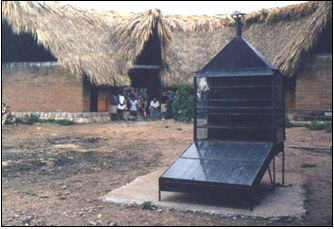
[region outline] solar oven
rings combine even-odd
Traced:
[[[260,183],[267,169],[273,186],[275,182],[275,175],[273,178],[269,167],[277,154],[282,153],[282,182],[284,186],[284,158],[285,120],[283,82],[283,75],[253,47],[242,37],[240,20],[243,14],[238,11],[231,15],[237,20],[237,35],[202,69],[194,74],[194,141],[190,146],[159,178],[159,200],[161,200],[161,191],[192,193],[203,195],[218,194],[222,196],[236,195],[242,198],[247,197],[252,210],[255,203],[253,198],[259,189]],[[273,171],[275,174],[275,164],[273,164]]]

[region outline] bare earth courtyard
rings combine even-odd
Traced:
[[[306,214],[305,219],[269,220],[221,216],[223,215],[178,210],[171,208],[156,208],[152,210],[143,209],[137,205],[105,202],[100,199],[112,191],[132,182],[137,178],[168,166],[177,159],[192,142],[193,132],[193,125],[169,120],[163,121],[119,122],[100,124],[89,124],[65,126],[47,123],[39,123],[31,125],[7,126],[2,127],[2,226],[109,226],[256,226],[332,226],[332,199],[333,195],[332,184],[332,154],[327,151],[285,148],[286,173],[300,177],[303,191]],[[311,131],[303,127],[287,128],[285,145],[315,146],[328,147],[332,141],[332,134],[324,131]],[[280,155],[277,161],[277,178],[280,183]],[[294,183],[294,176],[289,175],[285,181],[287,185]]]

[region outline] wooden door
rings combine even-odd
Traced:
[[[108,92],[104,91],[98,91],[98,112],[107,112],[108,110]]]

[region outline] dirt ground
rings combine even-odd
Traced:
[[[109,226],[294,226],[332,226],[332,153],[324,151],[314,151],[303,149],[286,148],[286,171],[301,174],[304,180],[303,187],[305,191],[305,206],[308,212],[305,220],[280,221],[258,220],[235,218],[229,218],[203,213],[186,212],[164,209],[146,210],[134,205],[130,206],[126,205],[102,202],[99,197],[134,180],[135,178],[169,165],[176,160],[191,143],[193,136],[193,124],[179,123],[172,120],[163,121],[119,122],[101,124],[89,124],[65,126],[47,123],[36,123],[32,125],[4,126],[2,130],[2,226]],[[311,131],[303,127],[286,129],[286,140],[285,145],[330,146],[332,141],[332,134],[324,131]],[[278,174],[281,166],[277,166]]]

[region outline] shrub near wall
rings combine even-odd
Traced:
[[[324,130],[324,129],[328,132],[332,132],[332,122],[324,122],[316,120],[315,120],[313,121],[312,121],[308,128],[311,130]]]
[[[178,94],[174,93],[171,93],[172,100],[171,101],[171,106],[172,114],[174,118],[174,120],[178,121],[182,121],[189,122],[192,120],[193,116],[193,108],[194,98],[192,92],[192,87],[190,84],[180,83],[177,88]]]

